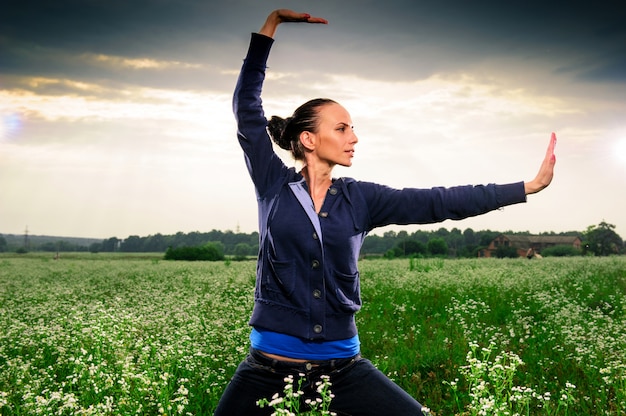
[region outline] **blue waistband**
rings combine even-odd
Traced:
[[[358,335],[343,340],[327,341],[310,341],[284,334],[257,328],[253,328],[250,335],[251,347],[264,352],[292,358],[314,360],[324,360],[344,358],[351,358],[358,354],[360,350],[360,343]]]

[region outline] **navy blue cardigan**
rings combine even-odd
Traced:
[[[257,270],[254,307],[250,322],[254,326],[310,340],[339,340],[349,338],[357,334],[354,316],[361,306],[358,264],[359,251],[368,232],[374,228],[391,224],[422,224],[469,217],[526,200],[523,182],[505,185],[467,186],[425,189],[406,188],[401,190],[348,178],[334,179],[318,214],[315,210],[303,176],[285,165],[274,151],[266,130],[267,122],[262,106],[261,93],[267,61],[274,39],[258,34],[252,34],[250,45],[234,93],[233,106],[238,128],[238,138],[257,194],[260,243]]]

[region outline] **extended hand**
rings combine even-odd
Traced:
[[[318,17],[313,17],[307,13],[299,13],[286,9],[279,9],[273,11],[267,18],[265,23],[259,33],[273,38],[278,25],[285,22],[301,22],[308,23],[327,24],[328,20]]]
[[[556,158],[554,154],[554,150],[556,143],[556,134],[552,132],[549,145],[544,159],[537,175],[533,180],[524,184],[526,195],[539,192],[548,186],[552,182],[554,171],[554,166],[556,162]]]

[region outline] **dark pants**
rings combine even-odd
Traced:
[[[341,416],[377,416],[384,415],[423,416],[421,405],[380,371],[368,360],[357,356],[353,358],[305,363],[287,363],[271,359],[253,349],[239,366],[219,402],[214,416],[267,416],[272,414],[273,408],[259,408],[255,402],[263,398],[270,400],[276,392],[282,396],[285,383],[284,378],[288,375],[293,375],[295,386],[301,374],[304,374],[303,399],[315,397],[316,382],[320,380],[320,375],[328,375],[332,384],[329,389],[334,396],[329,409]],[[302,402],[300,409],[307,409]]]

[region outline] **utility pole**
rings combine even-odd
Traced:
[[[28,227],[27,225],[25,229],[24,240],[24,249],[27,250],[29,249],[29,244],[28,231]]]

